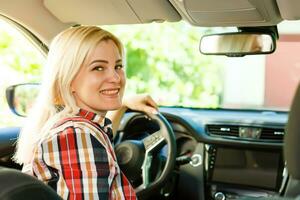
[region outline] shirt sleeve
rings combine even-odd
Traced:
[[[53,179],[54,176],[58,177],[54,189],[65,199],[109,199],[109,182],[108,180],[110,173],[108,158],[108,152],[101,142],[95,138],[91,132],[92,130],[86,127],[68,127],[50,139],[42,143],[38,151],[36,163],[40,164],[40,169],[34,170],[35,174],[41,179]]]

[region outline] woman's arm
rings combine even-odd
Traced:
[[[115,162],[117,162],[114,157],[115,156],[109,152],[113,151],[112,147],[108,141],[103,135],[85,126],[79,127],[74,127],[70,126],[65,129],[41,144],[35,153],[33,165],[33,170],[38,179],[39,179],[51,186],[64,199],[97,199],[106,200],[111,199],[112,192],[124,196],[130,196],[135,200],[135,194],[132,187],[124,184],[119,178],[115,178],[115,176],[122,176],[115,169]],[[122,187],[126,187],[128,190],[124,191]]]
[[[119,126],[121,120],[123,116],[127,109],[128,109],[145,112],[146,113],[157,114],[158,112],[158,107],[157,105],[150,95],[143,94],[137,95],[126,98],[123,99],[123,104],[121,108],[117,110],[113,111],[108,111],[107,116],[112,122],[113,128],[113,132],[115,136],[115,134]]]
[[[109,199],[109,188],[108,179],[110,171],[109,166],[107,153],[105,147],[96,139],[93,136],[88,128],[83,128],[67,127],[61,132],[52,137],[41,144],[35,153],[33,165],[33,170],[38,179],[39,179],[51,186],[64,199],[91,199],[88,197],[95,196],[101,199]]]

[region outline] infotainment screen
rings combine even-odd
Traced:
[[[278,189],[280,183],[282,178],[282,169],[283,171],[282,157],[280,152],[265,152],[250,150],[246,150],[221,148],[217,148],[216,154],[211,176],[212,181],[226,183],[258,187],[262,188],[275,190]]]

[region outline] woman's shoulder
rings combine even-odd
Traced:
[[[54,140],[60,135],[65,134],[70,135],[77,134],[77,132],[83,133],[81,132],[83,132],[87,134],[90,133],[97,131],[96,127],[92,124],[92,122],[80,116],[69,116],[65,117],[62,117],[53,121],[52,125],[50,125],[48,130],[44,131],[44,135],[40,140],[39,142],[42,143],[49,141],[48,142],[54,139]]]
[[[50,130],[50,132],[61,132],[67,129],[74,129],[75,132],[78,129],[93,129],[93,131],[96,127],[94,123],[87,119],[80,116],[73,116],[71,117],[66,117],[61,119],[56,122]]]
[[[93,125],[93,123],[89,120],[80,116],[70,116],[72,117],[67,117],[60,119],[55,123],[51,129],[51,130],[64,127],[77,127],[82,125],[83,124],[88,124]]]
[[[66,117],[61,119],[57,121],[53,127],[50,130],[49,134],[44,138],[40,140],[40,144],[43,145],[51,143],[55,143],[62,139],[67,138],[72,138],[76,137],[77,138],[82,138],[85,134],[84,138],[94,138],[98,140],[102,145],[106,146],[107,141],[106,140],[104,134],[99,134],[99,132],[101,132],[97,126],[91,121],[85,118],[78,116],[72,116],[70,117]]]

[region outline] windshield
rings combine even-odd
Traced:
[[[199,41],[204,34],[236,31],[236,28],[211,28],[195,27],[183,22],[178,23],[157,23],[138,25],[102,26],[118,35],[124,44],[127,56],[126,67],[127,82],[126,95],[141,93],[148,93],[162,106],[176,106],[202,108],[258,109],[269,110],[288,110],[300,77],[300,57],[297,53],[300,49],[300,30],[295,30],[300,25],[293,22],[278,24],[280,38],[277,42],[277,48],[273,54],[265,55],[254,55],[242,57],[210,56],[199,53]],[[1,32],[3,40],[0,41],[1,59],[2,68],[14,73],[13,75],[2,74],[3,83],[1,87],[3,92],[10,85],[27,82],[39,82],[41,77],[44,59],[42,56],[38,56],[29,49],[30,45],[21,45],[23,49],[15,48],[20,46],[21,37],[15,37],[16,33],[2,22],[0,26],[7,31]],[[4,92],[1,104],[6,105]]]
[[[268,55],[254,55],[242,57],[210,56],[199,54],[199,42],[202,34],[233,31],[237,29],[229,28],[205,28],[195,27],[183,22],[174,24],[170,23],[105,27],[119,36],[126,46],[127,54],[127,93],[149,93],[158,101],[160,105],[205,108],[223,108],[246,109],[288,110],[297,84],[300,76],[300,59],[297,54],[300,48],[300,35],[294,33],[290,33],[291,28],[282,28],[286,33],[280,35],[275,53]],[[279,32],[281,29],[281,25],[279,25]]]

